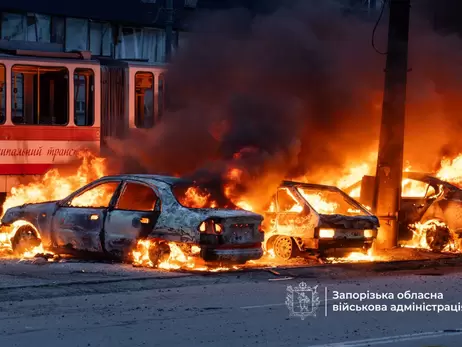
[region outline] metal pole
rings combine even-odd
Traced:
[[[381,221],[381,225],[376,244],[378,248],[389,249],[397,246],[399,229],[398,214],[400,208],[403,161],[405,114],[408,52],[409,21],[410,13],[410,0],[389,0],[390,8],[387,57],[381,127],[373,205],[374,211]]]
[[[174,12],[173,0],[166,0],[166,11],[167,15],[166,24],[166,37],[165,44],[166,62],[170,61],[171,57],[171,56],[173,37]]]

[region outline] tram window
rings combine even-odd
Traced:
[[[164,101],[165,95],[165,82],[164,75],[160,73],[158,81],[158,120],[162,119],[165,106],[165,99]]]
[[[12,107],[11,114],[13,123],[19,125],[66,125],[69,119],[68,108],[68,102],[69,94],[68,81],[69,77],[67,68],[61,67],[14,65],[12,69],[12,88],[11,99]]]
[[[0,124],[4,123],[6,119],[6,82],[6,71],[4,66],[0,64]]]
[[[152,73],[146,72],[137,72],[135,75],[135,126],[138,128],[151,128],[154,124],[154,77]]]
[[[77,68],[74,73],[74,121],[77,126],[92,126],[94,123],[94,72],[90,69],[83,69]]]

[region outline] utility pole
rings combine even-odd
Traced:
[[[166,2],[166,8],[165,8],[167,16],[166,21],[166,34],[165,47],[166,61],[169,62],[171,58],[172,47],[173,37],[174,12],[174,9],[173,0],[165,0]]]
[[[388,39],[388,48],[386,64],[384,92],[381,126],[373,206],[375,213],[381,221],[381,225],[376,243],[377,247],[383,249],[391,249],[398,245],[399,220],[398,215],[400,209],[403,163],[406,90],[408,67],[408,48],[410,5],[410,0],[388,0],[390,9]]]

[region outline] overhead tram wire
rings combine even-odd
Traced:
[[[379,24],[383,16],[385,7],[388,2],[388,0],[382,0],[382,5],[379,16],[376,22],[373,30],[372,33],[371,43],[374,50],[378,53],[382,55],[386,55],[389,53],[387,52],[383,52],[377,49],[375,45],[375,34]]]

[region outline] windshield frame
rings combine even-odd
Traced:
[[[322,185],[305,183],[295,182],[290,182],[288,186],[292,187],[298,196],[313,210],[320,215],[324,214],[317,211],[317,209],[312,206],[299,191],[298,188],[304,189],[316,190],[321,192],[326,191],[337,193],[341,195],[347,203],[351,205],[356,208],[362,212],[361,214],[357,214],[356,216],[373,216],[372,212],[368,210],[361,204],[353,198],[337,187],[333,186]],[[343,215],[342,213],[337,215]]]

